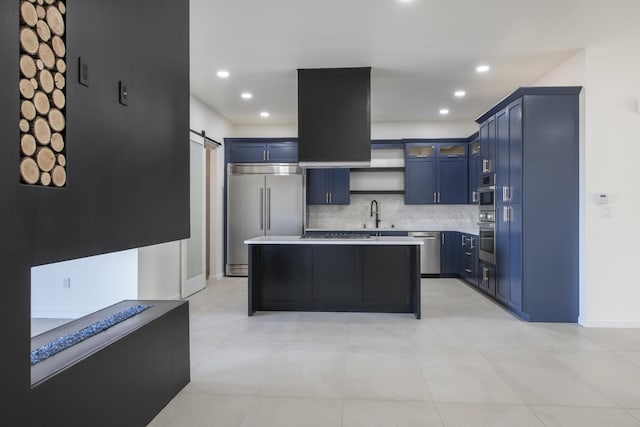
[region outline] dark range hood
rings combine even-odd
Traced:
[[[298,69],[298,134],[299,144],[298,153],[300,166],[308,168],[349,167],[369,167],[371,158],[370,79],[371,67],[351,68]]]

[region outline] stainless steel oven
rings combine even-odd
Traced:
[[[482,186],[479,190],[479,250],[478,254],[480,260],[491,264],[495,264],[496,255],[495,234],[495,186]]]

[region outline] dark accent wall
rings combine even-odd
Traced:
[[[18,1],[0,1],[0,201],[0,274],[3,291],[3,308],[0,312],[0,338],[3,350],[0,368],[0,423],[4,425],[29,425],[27,414],[39,410],[30,403],[30,371],[28,358],[30,339],[30,266],[37,265],[181,239],[189,236],[189,13],[187,0],[67,0],[67,120],[66,139],[68,184],[66,189],[31,187],[19,184],[19,82]],[[84,57],[89,66],[89,88],[78,84],[78,57]],[[128,84],[129,102],[127,107],[118,103],[118,86],[120,79]]]

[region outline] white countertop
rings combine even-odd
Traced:
[[[325,239],[321,238],[315,239],[311,239],[307,238],[303,239],[298,236],[262,236],[244,241],[245,244],[292,244],[315,245],[424,245],[423,241],[412,237],[398,236],[385,236],[356,239]]]
[[[413,229],[399,228],[323,228],[307,228],[305,232],[363,232],[367,233],[380,231],[381,232],[413,232],[420,231],[435,232],[450,231],[466,233],[466,234],[479,235],[478,228],[467,228],[445,227],[427,227],[418,229],[414,228]]]

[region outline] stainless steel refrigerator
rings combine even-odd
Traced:
[[[248,272],[248,249],[243,242],[248,239],[260,236],[299,235],[303,232],[304,194],[302,169],[296,165],[288,164],[227,164],[227,208],[226,225],[227,229],[226,274],[230,276],[246,276]]]

